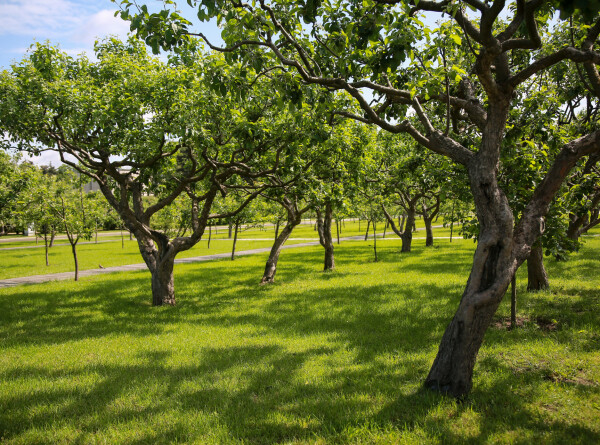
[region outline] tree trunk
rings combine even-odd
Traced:
[[[261,284],[273,283],[276,272],[277,265],[280,253],[283,246],[291,234],[293,230],[299,222],[291,221],[288,222],[281,232],[276,238],[269,255],[266,264],[264,273],[260,283]]]
[[[412,210],[407,212],[406,218],[404,224],[404,230],[401,237],[402,241],[402,245],[401,252],[411,252],[412,236],[412,228],[414,225],[415,218],[415,214],[414,210]]]
[[[122,243],[122,249],[124,249],[124,239],[123,228],[122,225],[120,231]]]
[[[432,218],[427,217],[423,217],[424,222],[426,230],[426,247],[430,247],[434,245],[434,242],[432,228]]]
[[[176,302],[174,292],[174,276],[173,272],[176,253],[174,248],[166,236],[162,235],[161,241],[157,247],[151,238],[136,231],[136,237],[139,247],[140,252],[151,273],[152,291],[152,306],[170,305],[174,306]]]
[[[491,155],[474,158],[469,165],[469,175],[480,228],[479,240],[473,259],[473,266],[457,311],[444,334],[438,352],[425,383],[427,387],[461,398],[468,394],[472,386],[472,376],[476,358],[485,334],[518,266],[513,250],[514,246],[513,234],[514,220],[508,201],[498,186],[495,171],[497,157]],[[497,140],[490,142],[483,139],[482,144],[500,144],[503,132],[499,131],[491,135]],[[499,118],[492,116],[487,119]]]
[[[51,236],[49,246],[49,248],[53,247],[55,239],[56,233],[55,229],[53,227],[51,231]]]
[[[384,224],[384,228],[382,238],[384,239],[386,235],[387,228],[389,224],[389,221],[385,221]]]
[[[549,288],[549,283],[548,276],[543,263],[543,247],[537,243],[531,248],[531,252],[527,260],[528,280],[527,291],[537,291],[547,289]]]
[[[45,248],[45,256],[46,266],[49,266],[49,258],[48,249],[49,251],[48,235],[47,230],[44,234]]]
[[[376,222],[377,221],[373,220],[373,229],[374,247],[374,254],[375,262],[378,262],[377,252],[376,239]]]
[[[335,220],[336,224],[336,228],[337,242],[338,246],[340,243],[340,233],[339,224],[340,224],[338,219]]]
[[[372,221],[368,220],[367,230],[366,231],[364,240],[367,241],[369,232],[369,230],[371,222]]]
[[[75,276],[74,281],[78,281],[78,274],[79,270],[77,252],[76,247],[76,243],[71,243],[72,251],[74,260],[75,270]]]
[[[335,267],[333,238],[331,232],[332,213],[333,214],[331,203],[327,203],[325,207],[325,213],[324,218],[319,211],[317,214],[317,224],[320,242],[325,249],[324,268],[325,271],[333,270]]]
[[[238,232],[239,225],[236,221],[235,226],[235,228],[233,244],[232,249],[231,258],[232,262],[234,260],[236,247]],[[231,227],[230,225],[230,229],[231,231]]]
[[[210,249],[211,238],[212,234],[212,227],[213,226],[209,225],[209,235],[208,240],[207,249]]]
[[[228,238],[231,239],[232,237],[233,226],[232,223],[229,223],[228,230]]]
[[[278,219],[276,223],[275,234],[275,239],[276,241],[279,235],[280,221],[279,219]]]

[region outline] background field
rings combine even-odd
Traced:
[[[147,271],[87,277],[77,284],[69,281],[1,289],[0,299],[0,439],[8,443],[317,443],[600,443],[600,237],[597,229],[584,248],[565,262],[547,261],[552,290],[540,293],[525,294],[526,269],[519,273],[519,329],[510,332],[505,325],[510,302],[504,301],[481,350],[475,370],[474,390],[463,404],[421,388],[444,329],[453,314],[467,278],[474,245],[472,241],[437,240],[437,247],[425,249],[423,240],[416,240],[412,254],[400,254],[398,239],[378,243],[380,262],[373,262],[372,241],[347,241],[336,247],[336,272],[321,273],[323,252],[320,246],[283,251],[275,285],[258,286],[267,255],[175,266],[177,307],[151,308],[150,281]]]

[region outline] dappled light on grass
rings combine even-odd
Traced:
[[[400,240],[378,244],[380,262],[374,263],[368,242],[348,242],[336,247],[336,271],[321,273],[323,252],[320,247],[283,251],[274,285],[258,286],[266,255],[175,266],[178,307],[150,308],[149,273],[137,272],[88,277],[79,283],[64,282],[0,290],[0,434],[8,443],[69,442],[150,443],[184,441],[204,443],[416,443],[440,443],[540,441],[554,443],[591,443],[600,441],[599,290],[598,280],[577,271],[600,265],[596,254],[600,240],[594,240],[566,264],[548,260],[552,289],[548,292],[525,294],[526,275],[519,276],[519,315],[529,320],[518,330],[490,328],[476,368],[473,395],[463,404],[421,388],[434,356],[441,336],[456,307],[468,275],[474,245],[471,241],[441,242],[439,249],[425,248],[423,241],[417,241],[411,254],[400,254]],[[557,322],[556,331],[545,331],[535,322],[540,316]],[[509,301],[503,302],[497,317],[509,314]]]

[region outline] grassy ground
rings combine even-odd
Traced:
[[[74,271],[74,264],[70,245],[67,240],[57,240],[56,245],[49,250],[49,266],[45,266],[45,255],[43,242],[38,242],[38,248],[12,249],[16,247],[35,246],[35,239],[30,237],[20,241],[0,243],[0,262],[4,265],[0,270],[0,279],[4,279],[43,274]],[[115,236],[113,231],[109,236],[100,236],[97,244],[78,244],[77,250],[80,270],[93,269],[101,265],[107,267],[143,263],[136,241],[130,241],[127,233],[122,244],[120,236]],[[228,231],[222,228],[211,235],[211,246],[208,250],[207,236],[193,248],[179,254],[176,258],[184,258],[203,255],[232,252],[232,240],[228,239]],[[238,236],[240,239],[236,245],[236,251],[271,247],[274,236],[274,227],[268,226],[263,230],[254,228],[241,231]],[[301,243],[308,239],[318,240],[318,236],[312,225],[301,225],[296,228],[287,244]],[[339,236],[344,237],[364,234],[367,225],[363,222],[359,227],[358,222],[347,221]],[[449,236],[449,229],[440,228],[433,231],[436,236],[445,237]],[[414,237],[425,237],[425,231],[419,231],[414,233]],[[397,239],[396,235],[389,231],[386,239]],[[423,224],[419,221],[418,228]]]
[[[600,238],[596,237],[566,263],[547,262],[553,290],[534,294],[525,294],[526,274],[519,276],[519,314],[523,327],[509,332],[502,323],[509,312],[508,300],[503,303],[494,326],[488,332],[475,369],[474,391],[464,404],[421,389],[444,329],[456,307],[468,274],[474,244],[470,241],[439,241],[437,248],[427,248],[417,239],[412,254],[399,254],[400,241],[379,242],[380,262],[373,263],[370,242],[347,242],[336,248],[336,272],[321,273],[322,250],[319,246],[283,252],[275,286],[257,286],[267,255],[176,266],[177,307],[150,308],[149,273],[136,272],[84,278],[80,283],[64,282],[0,289],[0,440],[9,443],[266,443],[557,443],[600,443],[600,307]]]

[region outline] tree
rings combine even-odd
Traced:
[[[95,221],[92,214],[92,209],[96,204],[84,194],[83,189],[84,182],[81,177],[72,172],[68,177],[58,181],[51,191],[55,192],[48,204],[53,217],[64,230],[71,247],[74,263],[74,280],[78,282],[79,274],[79,265],[77,253],[77,244],[82,239],[89,240],[92,236]]]
[[[35,153],[42,149],[58,151],[62,161],[98,183],[102,193],[136,238],[142,256],[152,275],[153,305],[175,304],[173,273],[174,261],[177,254],[194,246],[201,238],[209,220],[234,216],[264,189],[261,179],[284,165],[306,137],[301,129],[310,127],[309,108],[292,113],[282,94],[274,94],[270,87],[271,80],[241,65],[229,67],[220,55],[203,54],[192,44],[166,64],[149,56],[142,44],[134,40],[125,43],[110,39],[96,46],[97,63],[84,58],[73,59],[50,45],[36,45],[29,57],[0,75],[0,92],[4,99],[0,105],[0,127],[15,145]],[[183,195],[188,196],[192,230],[190,235],[172,239],[152,226],[152,217]],[[224,196],[239,183],[239,177],[254,191],[238,208],[225,214],[212,214],[211,209],[217,194]],[[143,199],[149,193],[157,199],[149,206]],[[280,85],[288,85],[283,77]]]
[[[344,91],[360,105],[363,115],[339,110],[341,115],[378,125],[385,131],[408,134],[423,147],[464,166],[467,170],[479,225],[479,239],[470,275],[456,314],[446,330],[426,382],[427,387],[461,397],[471,390],[474,364],[485,333],[517,268],[529,256],[532,246],[543,230],[542,220],[566,176],[580,158],[600,152],[600,133],[594,121],[573,133],[560,135],[562,148],[540,182],[533,186],[533,194],[517,222],[497,177],[501,153],[507,148],[503,140],[514,97],[528,92],[522,86],[530,79],[541,76],[552,67],[569,61],[582,67],[595,101],[600,94],[599,55],[594,49],[600,30],[597,8],[586,9],[586,18],[573,14],[573,43],[552,38],[554,4],[540,0],[518,0],[507,9],[504,0],[489,2],[470,0],[466,3],[471,10],[467,16],[461,2],[425,0],[415,1],[396,0],[331,3],[327,1],[302,3],[260,0],[255,6],[220,0],[198,1],[198,17],[203,20],[216,16],[224,23],[223,36],[229,53],[238,49],[237,55],[286,67],[304,82]],[[168,50],[189,32],[190,23],[166,9],[161,15],[137,14],[131,27]],[[418,17],[421,11],[447,13],[437,30],[428,29]],[[164,23],[177,25],[176,34],[159,32],[169,28]],[[563,13],[573,11],[573,4],[562,3]],[[369,101],[362,92],[369,89],[376,100]],[[472,137],[463,137],[463,129],[473,129]],[[125,1],[122,6],[129,9],[131,2]],[[591,20],[591,26],[584,26],[584,20]]]

